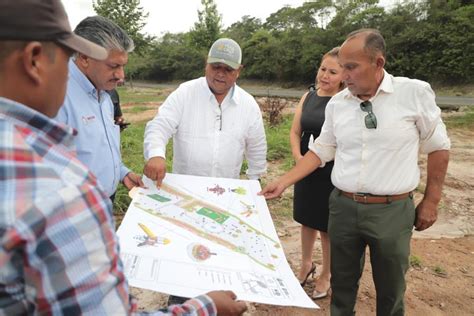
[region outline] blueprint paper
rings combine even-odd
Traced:
[[[144,182],[148,189],[138,188],[117,233],[120,239],[121,255],[125,268],[125,273],[131,286],[187,297],[193,297],[214,290],[231,290],[235,292],[239,300],[278,305],[318,308],[301,287],[288,264],[268,210],[265,199],[257,194],[261,189],[259,181],[167,174],[159,190],[152,181],[144,176]]]

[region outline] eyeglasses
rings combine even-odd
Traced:
[[[367,129],[376,129],[377,127],[377,120],[375,115],[372,110],[372,103],[369,101],[365,101],[361,103],[360,102],[360,106],[361,110],[368,113],[365,117],[364,119],[365,121],[365,125]]]

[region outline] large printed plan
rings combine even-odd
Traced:
[[[213,290],[233,290],[241,300],[270,304],[317,308],[316,304],[307,296],[287,263],[283,250],[277,235],[264,198],[256,194],[261,190],[259,181],[201,177],[171,174],[167,174],[160,189],[157,189],[153,182],[144,177],[147,189],[138,189],[118,230],[123,263],[130,285],[175,295],[191,297]]]

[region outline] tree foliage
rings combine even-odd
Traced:
[[[215,4],[214,0],[201,0],[201,4],[203,5],[203,9],[198,11],[198,21],[194,25],[193,29],[189,32],[190,34],[191,43],[196,49],[201,50],[208,50],[214,41],[218,39],[221,32],[222,19],[220,14],[218,13],[216,4]]]
[[[224,31],[223,36],[234,39],[237,43],[243,43],[249,40],[252,36],[257,31],[262,28],[262,23],[260,19],[252,17],[247,15],[242,17],[242,20],[234,23]]]
[[[221,17],[214,2],[210,0],[202,0],[203,9],[198,12],[198,20],[190,32],[178,34],[166,34],[159,40],[154,42],[154,47],[148,61],[142,70],[136,72],[150,79],[189,79],[202,74],[206,54],[213,41],[222,36],[233,38],[241,45],[243,52],[243,63],[245,67],[241,74],[243,78],[300,83],[312,83],[321,57],[333,47],[341,45],[348,33],[360,28],[378,28],[384,36],[387,46],[387,70],[395,75],[421,79],[436,83],[472,83],[474,78],[474,6],[471,1],[460,0],[420,1],[402,1],[391,7],[382,7],[377,0],[312,0],[294,8],[286,6],[273,13],[264,21],[247,15],[226,29],[221,30]]]
[[[150,79],[161,80],[171,80],[189,78],[193,78],[201,76],[204,68],[205,60],[201,50],[197,49],[192,45],[190,45],[191,40],[189,32],[188,34],[181,33],[175,34],[167,33],[155,47],[151,54],[153,56],[152,63],[148,65]]]
[[[146,20],[149,14],[144,11],[140,4],[140,0],[95,0],[93,3],[93,7],[96,13],[113,21],[123,29],[133,40],[135,44],[135,51],[141,54],[143,54],[148,47],[151,40],[154,38],[141,32],[146,23]]]

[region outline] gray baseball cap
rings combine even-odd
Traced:
[[[227,65],[235,69],[239,69],[241,65],[242,55],[241,49],[238,43],[231,39],[227,38],[221,38],[214,42],[209,51],[207,62],[208,64],[217,63],[222,63]]]
[[[77,35],[72,32],[66,12],[60,0],[0,0],[0,40],[41,41],[50,41],[59,43],[73,50],[98,60],[102,60],[106,59],[108,54],[106,49],[87,40]]]

